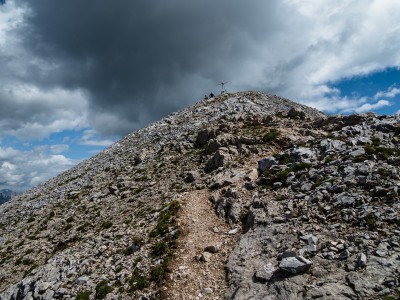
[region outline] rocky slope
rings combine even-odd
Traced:
[[[223,95],[203,101],[133,133],[103,152],[0,207],[0,299],[264,299],[395,299],[398,295],[400,258],[399,203],[399,117],[379,116],[372,114],[328,117],[318,111],[276,96],[260,93],[247,92]]]

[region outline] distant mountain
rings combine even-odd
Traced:
[[[7,189],[3,189],[1,190],[0,191],[0,205],[3,204],[8,201],[17,194],[17,193],[11,190]]]

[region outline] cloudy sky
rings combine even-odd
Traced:
[[[176,0],[121,0],[105,1],[83,0],[56,1],[52,0],[0,0],[0,188],[27,189],[89,157],[128,133],[181,108],[200,100],[204,94],[219,92],[218,82],[228,81],[227,91],[254,90],[268,91],[309,105],[330,113],[358,113],[368,111],[393,114],[400,110],[400,0],[246,0],[206,0],[198,1]]]

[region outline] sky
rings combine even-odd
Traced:
[[[211,92],[219,93],[218,82],[225,81],[228,92],[251,90],[270,92],[312,106],[330,114],[347,114],[373,111],[382,114],[394,114],[400,112],[400,1],[396,0],[206,0],[198,1],[176,0],[122,0],[104,1],[82,0],[57,1],[51,0],[0,0],[0,187],[21,191],[28,189],[88,158],[129,133],[180,109],[198,101]]]

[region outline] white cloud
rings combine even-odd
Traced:
[[[8,147],[0,147],[0,189],[5,188],[9,188],[13,190],[25,190],[34,186],[46,180],[55,176],[65,170],[70,168],[79,162],[78,161],[72,160],[62,155],[51,153],[56,148],[63,148],[58,145],[51,146],[37,147],[30,151],[23,151]]]
[[[21,140],[35,140],[44,138],[55,132],[60,132],[64,130],[72,130],[87,127],[87,115],[88,103],[84,93],[78,90],[70,91],[57,88],[49,90],[41,90],[36,86],[18,85],[14,83],[13,87],[5,85],[0,88],[0,102],[3,106],[0,115],[0,138],[7,135],[16,137]]]
[[[84,131],[80,142],[82,145],[91,146],[100,146],[105,147],[109,146],[115,142],[117,140],[114,140],[106,138],[101,138],[98,133],[94,130],[93,129],[89,129]]]
[[[272,89],[277,93],[294,100],[333,112],[339,112],[344,109],[354,109],[359,103],[359,99],[337,98],[330,89],[329,84],[347,78],[364,75],[390,67],[400,67],[400,26],[398,22],[398,15],[393,11],[400,11],[400,2],[388,0],[380,1],[311,1],[287,0],[282,3],[282,14],[291,16],[282,20],[277,34],[272,38],[266,38],[266,44],[258,44],[257,55],[253,56],[258,63],[253,64],[254,71],[246,70],[246,63],[243,73],[255,75],[255,77],[239,74],[239,81],[248,81],[248,86],[253,86],[252,82],[264,82],[266,89]]]
[[[355,97],[351,98],[347,97],[348,96],[343,97],[339,95],[333,95],[329,97],[322,97],[319,101],[310,103],[308,104],[320,110],[330,113],[361,113],[375,110],[392,105],[392,103],[387,100],[380,100],[376,102],[372,99],[368,97]]]
[[[388,98],[393,98],[400,94],[400,89],[399,89],[395,87],[391,87],[386,91],[380,91],[375,94],[374,99],[378,99],[383,97]]]
[[[51,133],[88,127],[87,115],[88,107],[88,101],[86,93],[81,88],[67,88],[51,84],[53,77],[58,76],[57,71],[60,66],[56,61],[42,59],[34,55],[31,50],[24,47],[22,37],[18,32],[24,25],[25,18],[30,11],[27,5],[18,4],[14,1],[9,1],[0,8],[0,79],[1,83],[0,90],[0,139],[6,136],[13,136],[21,140],[36,140],[48,137]],[[41,82],[38,77],[42,77]]]
[[[50,148],[51,153],[55,154],[59,154],[64,152],[68,150],[69,150],[69,145],[65,144],[58,144],[56,145],[51,145]]]
[[[5,5],[1,6],[0,15],[0,46],[10,45],[11,41],[7,39],[9,39],[9,32],[20,26],[27,11],[26,6],[18,6],[13,0]]]
[[[390,106],[391,104],[389,101],[385,100],[380,100],[377,102],[372,104],[368,103],[366,103],[355,109],[353,110],[357,113],[361,113],[375,110],[383,107]]]

